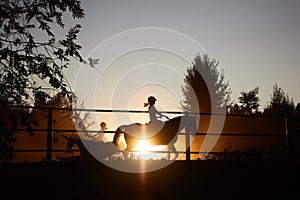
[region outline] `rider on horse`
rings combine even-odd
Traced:
[[[149,96],[148,98],[148,102],[146,103],[144,103],[144,107],[149,106],[148,109],[150,121],[148,124],[149,131],[153,133],[156,133],[162,129],[164,125],[164,122],[158,119],[159,118],[164,117],[168,119],[169,119],[169,117],[157,111],[157,110],[154,105],[157,100],[154,96]]]

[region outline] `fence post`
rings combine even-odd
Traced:
[[[52,160],[52,122],[53,122],[52,118],[53,110],[52,108],[48,108],[47,125],[47,145],[46,156],[46,160],[47,162],[51,162]]]
[[[186,148],[186,160],[190,160],[190,132],[187,127],[186,129],[185,127],[185,134]]]
[[[296,121],[294,117],[288,117],[287,120],[288,136],[288,147],[290,152],[289,152],[292,159],[294,159],[296,154]]]

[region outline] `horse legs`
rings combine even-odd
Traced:
[[[128,160],[129,158],[129,156],[134,147],[135,146],[133,146],[129,143],[128,145],[127,143],[127,148],[126,149],[122,151],[124,158],[124,160]]]
[[[129,156],[129,151],[126,149],[122,151],[124,159],[124,160],[128,160]]]
[[[171,160],[170,159],[171,150],[175,155],[174,159],[175,161],[178,157],[178,153],[176,149],[174,144],[171,144],[167,145],[168,150],[167,159],[167,160]]]
[[[169,160],[170,160],[170,150],[171,152],[170,147],[171,146],[167,145],[167,152],[168,150],[166,159]]]

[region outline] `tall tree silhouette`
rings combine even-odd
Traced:
[[[218,107],[225,107],[229,104],[231,91],[229,87],[229,83],[225,81],[224,71],[219,71],[218,66],[220,63],[206,54],[201,57],[200,55],[196,55],[193,62],[192,66],[188,67],[187,72],[184,79],[185,85],[182,86],[182,91],[185,99],[181,102],[181,106],[184,111],[197,111],[199,107],[201,112],[211,112],[212,100],[215,101],[215,105]]]
[[[229,83],[225,81],[225,77],[223,71],[219,71],[218,68],[219,62],[205,54],[201,58],[200,54],[195,56],[192,66],[188,67],[187,72],[184,79],[185,85],[182,85],[182,91],[185,99],[181,102],[181,106],[184,111],[199,112],[203,113],[198,117],[199,123],[198,131],[206,133],[208,131],[210,123],[212,116],[209,114],[213,112],[218,112],[226,109],[227,105],[230,100],[230,96],[231,92],[229,87]]]

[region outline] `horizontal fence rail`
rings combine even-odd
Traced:
[[[108,113],[148,113],[148,111],[132,110],[108,109],[101,109],[67,108],[42,107],[28,106],[23,106],[9,105],[4,107],[0,107],[0,110],[4,108],[19,109],[36,109],[45,111],[47,114],[47,128],[38,128],[32,129],[33,131],[44,132],[47,134],[47,149],[14,149],[13,152],[46,152],[46,160],[51,162],[52,158],[52,152],[58,152],[71,151],[66,149],[52,149],[53,133],[58,132],[79,132],[94,133],[100,130],[81,130],[59,129],[53,129],[53,111],[57,110],[62,111],[66,111],[79,112],[83,111],[85,112]],[[289,139],[291,134],[295,135],[295,131],[290,134],[290,130],[295,130],[289,126],[290,125],[288,121],[290,117],[288,116],[276,115],[242,115],[238,114],[218,113],[205,113],[193,112],[171,111],[161,111],[162,113],[171,114],[188,115],[209,116],[219,116],[232,117],[255,118],[274,118],[283,119],[285,124],[285,130],[270,134],[270,133],[226,133],[225,132],[219,133],[208,133],[200,132],[195,134],[194,136],[218,136],[222,137],[251,136],[282,137],[287,140],[287,144],[293,152],[295,144]],[[176,151],[179,153],[185,154],[186,160],[190,160],[190,154],[221,154],[225,152],[199,152],[191,151],[188,147],[186,151]],[[12,131],[18,131],[25,132],[29,129],[21,128],[9,128],[5,130]],[[168,151],[146,151],[152,153],[168,153]],[[114,134],[116,131],[108,130],[103,133]],[[179,135],[184,135],[188,138],[191,136],[186,133],[179,133]],[[191,139],[185,139],[186,142],[190,142]],[[189,147],[190,143],[185,146]],[[137,150],[132,152],[138,152]],[[294,135],[291,137],[295,137]],[[71,150],[76,151],[78,150]]]
[[[45,110],[45,111],[49,110],[76,111],[80,111],[106,113],[112,113],[116,112],[121,113],[148,113],[148,111],[142,110],[135,110],[115,109],[103,109],[83,108],[74,108],[54,107],[45,107],[35,106],[15,105],[6,105],[4,106],[0,106],[0,109],[7,108],[17,108],[32,109]],[[199,112],[179,111],[160,111],[161,113],[172,114],[183,114],[207,116],[224,116],[231,117],[229,116],[236,117],[257,118],[257,117],[262,118],[289,118],[294,116],[278,115],[272,115],[252,114],[243,114],[223,113],[217,113]]]

